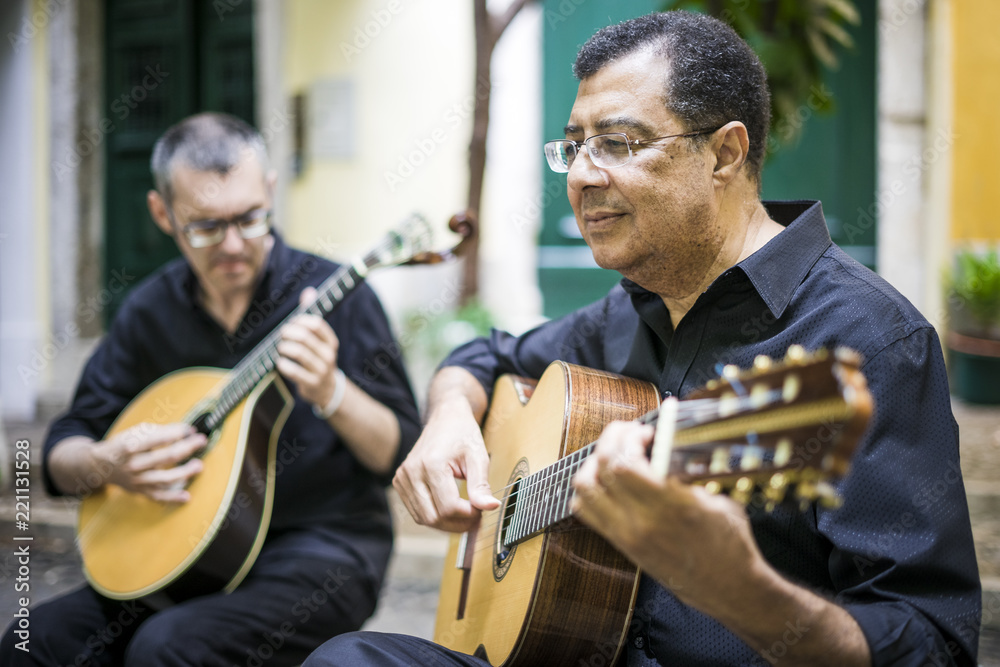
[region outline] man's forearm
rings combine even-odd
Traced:
[[[437,372],[433,379],[428,392],[428,403],[427,414],[428,422],[439,411],[445,411],[453,409],[459,406],[468,406],[477,422],[481,424],[488,406],[488,398],[486,392],[475,376],[463,368],[456,366],[447,366]]]
[[[357,459],[370,470],[378,474],[388,473],[396,457],[401,439],[401,431],[398,419],[391,409],[378,401],[352,382],[345,379],[347,383],[343,400],[338,409],[327,421],[339,434]]]
[[[80,496],[91,493],[102,487],[108,480],[111,470],[110,465],[103,469],[95,455],[94,448],[95,440],[86,436],[71,436],[58,442],[49,454],[46,463],[49,475],[58,490],[64,494]]]
[[[703,609],[740,637],[772,664],[813,666],[836,665],[866,667],[872,663],[867,641],[860,627],[851,615],[833,602],[788,581],[763,561],[756,567],[748,567],[744,585],[733,591],[727,603]]]

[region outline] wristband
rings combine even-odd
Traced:
[[[319,418],[325,421],[335,414],[343,400],[346,390],[347,379],[343,371],[338,367],[334,372],[334,376],[336,381],[333,395],[325,407],[320,410],[317,406],[313,405],[313,412]]]

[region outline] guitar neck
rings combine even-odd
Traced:
[[[846,471],[853,448],[871,413],[871,402],[855,359],[843,351],[836,359],[820,351],[814,360],[798,361],[788,367],[762,368],[741,377],[735,369],[721,382],[695,393],[690,399],[676,402],[676,419],[659,427],[672,430],[672,444],[665,453],[665,474],[687,483],[701,484],[713,492],[727,492],[739,502],[747,503],[756,487],[763,487],[765,500],[770,506],[784,500],[786,492],[794,487],[800,501],[830,498],[835,495],[824,479],[842,476]],[[511,546],[572,517],[572,477],[597,446],[592,441],[550,465],[520,479],[505,491],[514,502],[506,504],[510,510],[504,518],[503,544]],[[637,421],[656,427],[661,410],[652,410]]]
[[[301,305],[290,314],[230,372],[224,385],[219,391],[212,410],[204,415],[194,415],[204,420],[200,425],[207,433],[215,430],[235,407],[271,372],[275,369],[278,356],[277,347],[280,340],[280,330],[285,323],[302,314],[312,314],[324,317],[340,305],[349,294],[362,283],[369,270],[378,264],[378,251],[373,251],[352,264],[342,266],[317,288],[317,297],[312,303]]]

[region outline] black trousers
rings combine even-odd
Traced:
[[[410,667],[416,665],[423,667],[489,667],[489,663],[484,660],[450,650],[426,640],[406,635],[370,632],[353,632],[332,639],[320,646],[301,667],[336,667],[379,666]]]
[[[7,667],[30,665],[86,667],[107,666],[223,666],[270,667],[299,664],[317,647],[332,636],[359,628],[375,609],[379,584],[358,558],[346,551],[333,559],[282,550],[280,543],[265,547],[247,577],[233,593],[202,596],[157,612],[137,602],[107,600],[88,586],[30,609],[29,653],[15,647],[20,640],[9,626],[0,644],[0,665]]]

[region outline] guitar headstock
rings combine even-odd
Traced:
[[[414,213],[408,217],[394,229],[387,233],[380,243],[364,257],[364,263],[367,269],[379,267],[394,266],[408,262],[412,258],[429,251],[432,244],[432,232],[428,223],[421,215]]]
[[[723,492],[746,504],[758,492],[770,507],[792,494],[803,503],[816,499],[836,502],[831,482],[847,473],[851,457],[872,413],[872,403],[856,352],[841,348],[832,353],[824,349],[809,353],[798,345],[790,347],[784,360],[777,362],[759,356],[751,369],[743,371],[736,367],[725,367],[722,376],[679,402],[680,408],[670,453],[668,472],[686,482],[701,484],[714,493]]]

